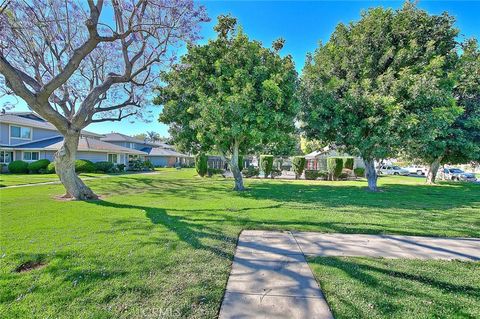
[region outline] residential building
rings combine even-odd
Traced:
[[[173,146],[160,142],[151,142],[137,139],[127,135],[119,133],[110,133],[104,135],[100,140],[124,147],[141,151],[145,153],[145,160],[149,160],[155,167],[169,167],[190,165],[193,161],[193,157],[176,151]]]
[[[334,146],[328,146],[321,149],[305,155],[306,165],[305,169],[312,170],[327,171],[327,159],[333,157],[354,157],[354,168],[365,168],[365,164],[362,158],[349,155],[340,151]]]
[[[15,160],[20,160],[31,162],[41,159],[47,159],[53,162],[55,153],[60,149],[63,143],[63,137],[53,125],[38,115],[32,112],[10,112],[8,113],[0,113],[0,165],[5,166]],[[150,159],[157,166],[173,166],[177,163],[185,163],[192,157],[176,152],[170,145],[155,143],[147,143],[119,133],[115,133],[104,135],[82,130],[77,153],[77,159],[89,160],[93,162],[108,161],[118,164],[127,164],[133,159],[145,160]]]

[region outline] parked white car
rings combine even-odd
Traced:
[[[409,171],[410,174],[425,175],[428,173],[428,168],[425,167],[420,165],[412,165],[404,168]]]
[[[409,171],[398,166],[392,165],[383,165],[379,167],[378,172],[379,175],[401,175],[406,176],[410,174]]]
[[[468,173],[463,171],[463,170],[456,168],[447,168],[443,169],[444,179],[450,180],[463,181],[476,181],[477,179],[474,173]]]

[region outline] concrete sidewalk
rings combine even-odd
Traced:
[[[151,175],[158,174],[161,172],[157,172],[153,171],[155,172],[135,172],[123,174],[112,175],[108,175],[92,177],[86,177],[82,178],[81,177],[82,181],[87,181],[104,178],[120,177],[134,175]],[[29,187],[47,185],[52,185],[61,184],[60,180],[55,180],[57,181],[38,182],[40,183],[23,184],[15,185],[0,187],[0,189],[18,188],[25,187]]]
[[[305,255],[314,256],[348,256],[396,258],[423,259],[469,260],[472,261],[480,260],[480,238],[445,238],[395,235],[373,235],[351,234],[332,234],[309,232],[294,232],[292,233]]]
[[[329,308],[311,271],[300,248],[290,232],[248,231],[243,231],[240,235],[219,318],[333,318]]]
[[[314,256],[351,256],[397,258],[442,259],[480,260],[480,238],[441,238],[410,236],[382,235],[333,234],[307,232],[286,232],[245,230],[240,235],[219,318],[334,318],[305,259],[305,255]]]

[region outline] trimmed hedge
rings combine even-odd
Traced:
[[[95,169],[95,171],[99,172],[108,173],[113,171],[114,169],[114,164],[111,162],[105,161],[102,161],[94,163]]]
[[[29,163],[28,166],[28,171],[31,173],[39,173],[40,170],[46,171],[47,168],[50,163],[51,162],[47,159],[41,159],[34,162]]]
[[[338,179],[338,178],[342,172],[343,168],[343,159],[341,158],[336,157],[332,157],[327,159],[327,170],[332,180],[334,179]]]
[[[318,171],[318,178],[321,178],[323,180],[328,180],[328,174],[329,176],[328,172],[324,171]]]
[[[223,174],[223,169],[209,168],[208,167],[207,172],[209,177],[213,176],[214,175],[218,175]]]
[[[343,165],[345,169],[353,170],[354,164],[354,158],[352,157],[346,157],[348,158],[344,158],[344,160]]]
[[[255,177],[259,175],[259,169],[254,167],[254,166],[251,165],[247,168],[246,168],[243,170],[242,171],[243,176],[247,178]]]
[[[203,177],[207,174],[208,170],[207,161],[207,156],[204,154],[201,153],[196,156],[195,157],[195,167],[198,175],[202,177]]]
[[[56,173],[55,168],[55,162],[50,162],[52,163],[49,163],[46,169],[46,173]]]
[[[88,160],[84,160],[80,159],[75,161],[75,172],[78,173],[91,173],[95,172],[95,168],[96,170],[94,163]]]
[[[319,176],[318,171],[314,170],[305,170],[304,175],[305,173],[305,179],[308,180],[316,180]]]
[[[143,162],[143,166],[145,170],[154,170],[154,168],[155,168],[153,164],[150,160],[147,160]]]
[[[26,162],[21,160],[16,160],[9,163],[8,168],[9,172],[15,174],[29,173],[28,172],[28,165],[30,165]]]
[[[292,166],[296,176],[295,177],[297,180],[301,176],[304,170],[306,162],[305,157],[301,156],[294,156],[292,162]]]
[[[364,177],[365,175],[365,169],[363,168],[358,167],[353,170],[356,177]]]
[[[261,169],[264,173],[264,177],[266,178],[271,174],[273,166],[273,162],[274,158],[273,155],[261,155],[260,158],[260,167]]]

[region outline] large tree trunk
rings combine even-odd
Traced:
[[[436,182],[436,178],[441,162],[443,156],[439,156],[431,163],[426,177],[426,184],[433,184]]]
[[[77,132],[69,133],[64,135],[64,141],[63,145],[55,155],[55,164],[56,172],[60,179],[66,190],[65,198],[73,198],[79,200],[86,200],[97,199],[98,197],[90,188],[85,185],[83,181],[79,178],[75,172],[75,162],[79,139],[80,134]]]
[[[238,165],[239,151],[239,145],[238,141],[235,141],[233,149],[233,152],[230,165],[233,176],[234,176],[235,182],[234,190],[237,191],[241,191],[245,190],[243,183],[243,177]]]
[[[374,192],[378,191],[377,184],[377,177],[378,179],[377,173],[375,168],[375,164],[373,159],[368,159],[370,160],[364,160],[366,167],[366,175],[368,183],[368,187],[370,191]]]

